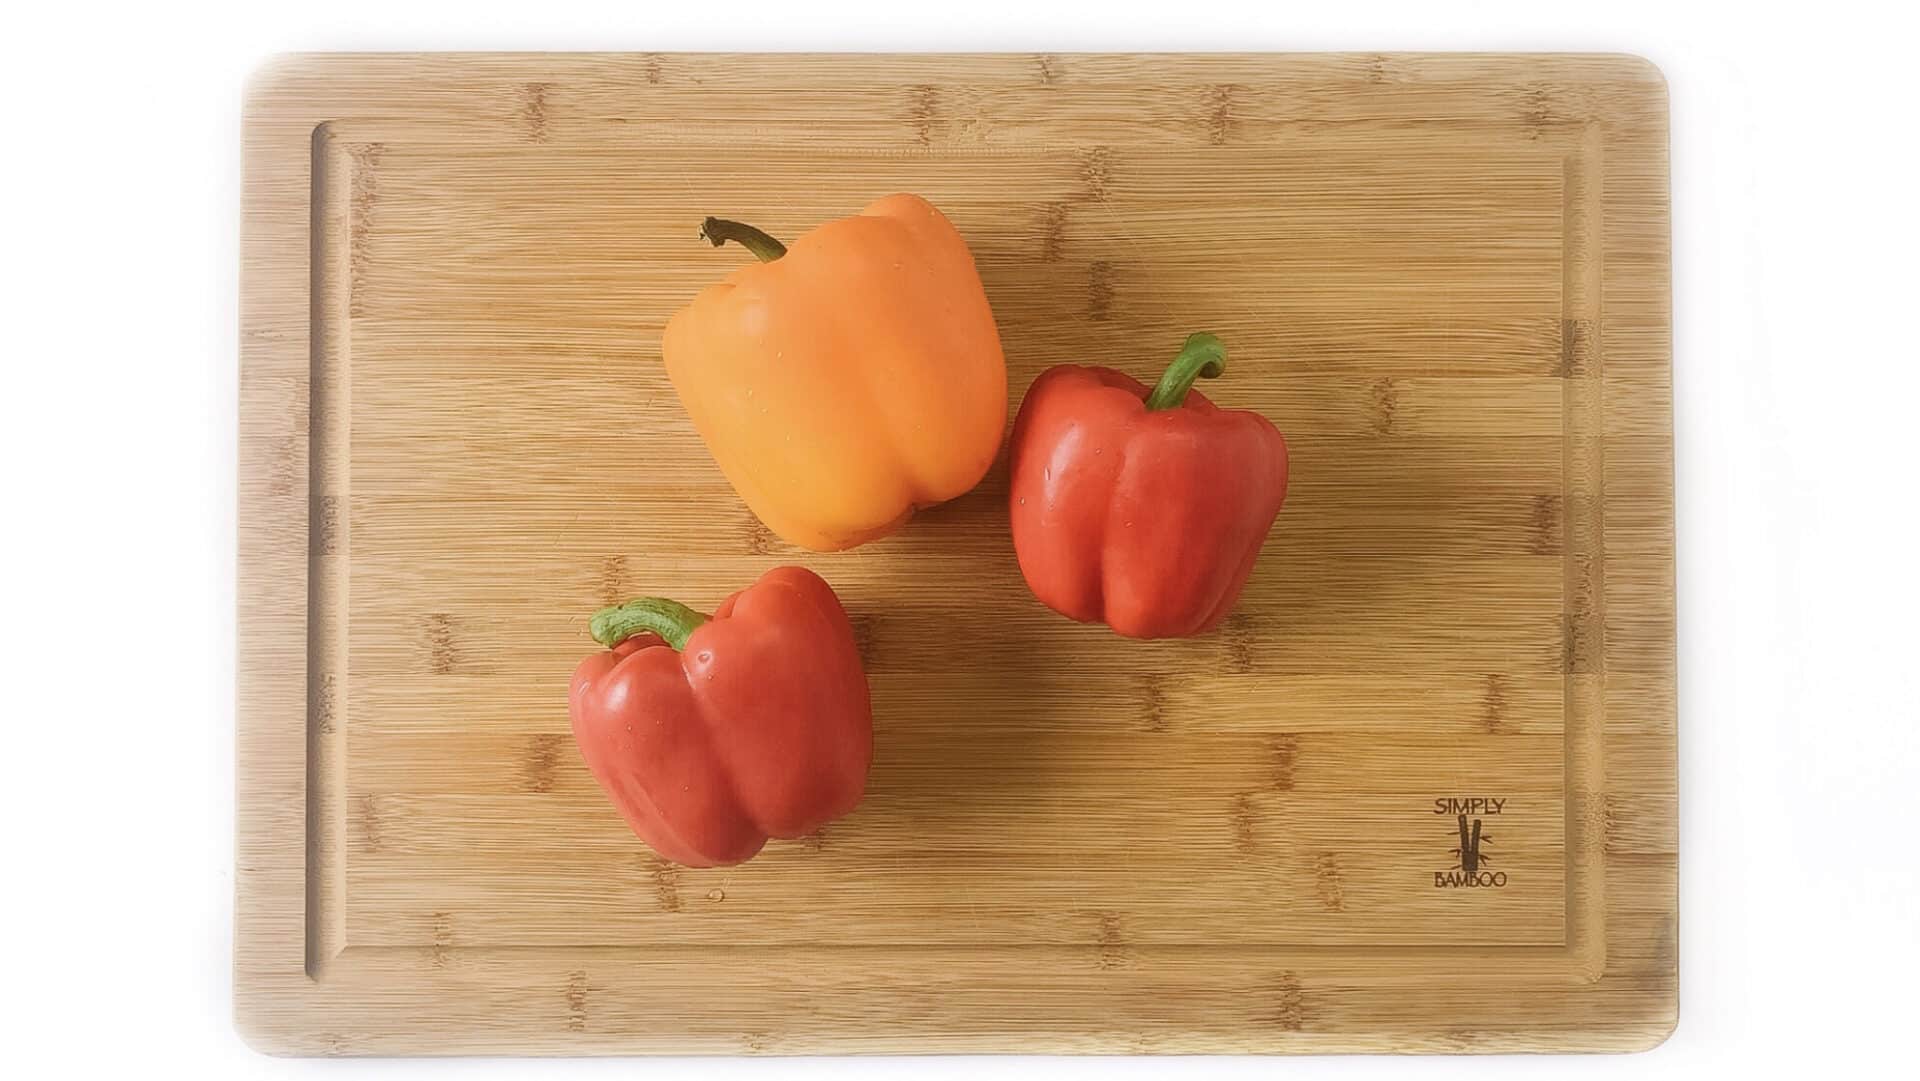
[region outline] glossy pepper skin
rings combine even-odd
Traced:
[[[570,719],[580,753],[603,789],[637,835],[663,857],[694,868],[739,863],[756,854],[770,837],[800,837],[853,810],[863,794],[873,749],[869,691],[849,619],[828,583],[802,567],[780,567],[723,601],[710,619],[669,600],[647,598],[604,609],[591,620],[594,638],[610,648],[584,659],[572,676]]]
[[[1104,367],[1057,366],[1040,375],[1025,396],[1011,437],[1011,531],[1021,571],[1039,601],[1079,622],[1104,622],[1121,635],[1138,638],[1186,637],[1217,627],[1235,604],[1285,497],[1289,456],[1284,438],[1271,422],[1255,412],[1221,410],[1190,388],[1194,377],[1217,377],[1224,369],[1225,349],[1212,334],[1195,334],[1153,392],[1130,376]]]
[[[969,249],[952,224],[925,199],[902,193],[880,199],[855,216],[826,223],[786,246],[747,225],[708,218],[702,233],[716,245],[734,239],[763,261],[734,271],[672,317],[663,334],[663,357],[675,390],[723,473],[762,523],[788,542],[814,550],[847,549],[894,532],[919,508],[953,499],[977,485],[997,455],[1007,414],[1007,379],[998,331]]]

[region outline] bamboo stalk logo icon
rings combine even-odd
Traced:
[[[1452,852],[1460,859],[1460,868],[1466,875],[1471,876],[1477,873],[1482,863],[1492,863],[1491,859],[1481,853],[1482,842],[1491,842],[1491,836],[1483,836],[1481,819],[1473,818],[1470,829],[1467,815],[1461,814],[1457,818],[1460,847]]]

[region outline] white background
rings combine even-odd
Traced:
[[[1042,3],[700,4],[330,0],[286,13],[254,2],[85,12],[70,4],[30,5],[7,17],[0,77],[0,306],[0,509],[0,807],[6,872],[0,929],[1,1061],[60,1074],[184,1067],[204,1076],[543,1076],[968,1077],[984,1066],[1031,1077],[1157,1076],[1168,1063],[1137,1060],[464,1061],[339,1063],[264,1059],[240,1044],[230,1025],[238,132],[243,79],[277,50],[361,48],[1132,50],[1157,49],[1557,49],[1638,51],[1671,80],[1678,454],[1682,815],[1681,1026],[1661,1050],[1631,1058],[1196,1060],[1175,1068],[1215,1076],[1615,1074],[1682,1076],[1707,1065],[1835,1069],[1882,1056],[1893,1073],[1913,1041],[1920,839],[1914,502],[1918,376],[1913,32],[1847,3],[1814,3],[1777,16],[1738,6],[1619,2],[1482,4]]]

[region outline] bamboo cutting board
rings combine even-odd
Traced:
[[[1667,107],[1660,75],[1635,58],[1570,56],[860,56],[316,56],[277,62],[251,86],[245,122],[236,1009],[242,1031],[263,1050],[314,1054],[923,1051],[1484,1051],[1648,1048],[1676,1017],[1676,808]],[[920,192],[946,211],[971,245],[1003,333],[1013,397],[1056,362],[1111,363],[1151,380],[1191,330],[1220,333],[1233,359],[1210,397],[1271,416],[1294,449],[1291,494],[1239,607],[1223,631],[1192,641],[1136,643],[1052,616],[1023,587],[1008,539],[1004,459],[973,494],[921,515],[895,538],[832,556],[789,549],[751,518],[711,461],[663,376],[658,337],[671,312],[747,257],[695,237],[709,212],[792,236],[897,189]],[[733,869],[690,870],[653,858],[595,788],[568,735],[565,688],[596,606],[650,592],[705,607],[783,561],[808,564],[835,584],[857,624],[874,694],[876,755],[866,802],[849,818]]]

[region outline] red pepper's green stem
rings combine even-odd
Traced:
[[[745,247],[761,262],[770,262],[785,256],[787,249],[781,242],[763,231],[743,223],[708,216],[702,224],[700,235],[714,246],[719,247],[730,240]]]
[[[1147,411],[1174,409],[1182,405],[1196,378],[1218,378],[1225,370],[1226,350],[1224,344],[1214,334],[1202,332],[1190,335],[1179,354],[1169,366],[1145,402]]]
[[[676,602],[664,598],[650,597],[631,600],[623,604],[604,608],[594,614],[590,622],[590,632],[594,640],[609,648],[636,634],[649,631],[655,633],[676,651],[683,649],[692,632],[710,618]]]

